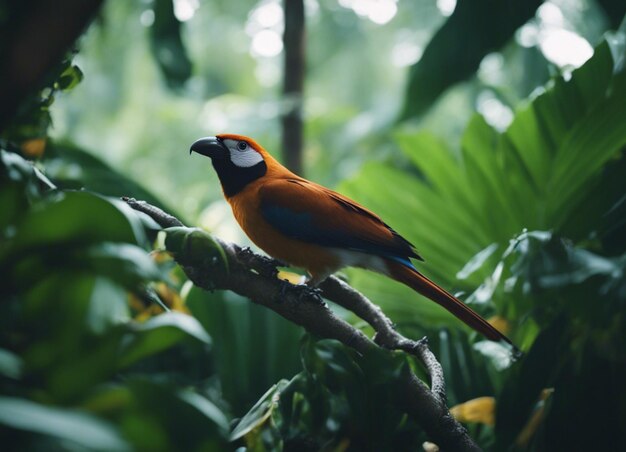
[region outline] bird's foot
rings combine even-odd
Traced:
[[[240,259],[247,262],[251,266],[257,270],[257,272],[263,276],[275,278],[278,274],[277,266],[282,266],[282,263],[274,259],[264,256],[259,255],[253,252],[250,247],[245,247],[240,249],[239,254]],[[254,260],[254,264],[250,263]]]
[[[316,287],[312,287],[306,284],[299,284],[295,285],[290,282],[286,280],[281,280],[281,287],[278,296],[279,303],[288,293],[292,293],[297,297],[298,301],[302,301],[308,298],[314,301],[319,304],[323,304],[322,291]]]

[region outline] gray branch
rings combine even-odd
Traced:
[[[326,298],[351,311],[371,325],[376,332],[374,340],[377,344],[385,348],[395,350],[401,350],[418,357],[425,366],[431,379],[431,390],[441,403],[446,404],[445,382],[442,368],[428,347],[428,342],[426,336],[419,341],[410,340],[403,336],[394,329],[392,321],[383,313],[381,309],[362,294],[337,277],[331,276],[324,281],[320,286]]]
[[[378,347],[390,350],[401,350],[418,358],[425,365],[431,380],[430,388],[411,373],[402,378],[399,405],[422,426],[431,439],[443,450],[466,451],[480,450],[467,433],[466,429],[450,415],[446,403],[444,375],[440,364],[430,350],[426,338],[416,342],[406,338],[394,330],[392,322],[380,309],[362,294],[343,281],[335,277],[330,277],[321,284],[320,288],[324,297],[353,312],[372,326],[376,332],[374,340],[334,314],[317,294],[309,290],[285,290],[285,283],[276,278],[276,266],[281,264],[277,261],[254,253],[250,250],[215,238],[224,251],[228,262],[228,271],[220,265],[190,265],[178,256],[174,256],[192,282],[199,287],[208,290],[230,290],[272,310],[318,337],[335,339],[363,354]],[[132,208],[148,215],[164,228],[183,225],[178,219],[147,203],[130,198],[121,198]]]

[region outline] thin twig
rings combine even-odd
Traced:
[[[175,217],[163,211],[163,210],[144,201],[137,200],[134,198],[126,197],[122,197],[121,200],[127,203],[133,209],[146,214],[158,223],[162,228],[185,226],[182,222]]]
[[[324,281],[320,286],[326,298],[351,311],[371,325],[376,332],[374,342],[388,349],[401,350],[418,357],[425,366],[431,379],[431,390],[442,403],[446,404],[446,396],[444,375],[441,366],[428,347],[427,337],[415,342],[403,336],[394,329],[392,321],[385,315],[381,309],[362,294],[337,277],[331,276]]]

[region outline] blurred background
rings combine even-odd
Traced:
[[[280,158],[280,115],[288,106],[282,95],[284,14],[281,1],[247,2],[174,0],[172,17],[159,18],[159,22],[181,22],[161,25],[166,31],[155,32],[155,12],[158,6],[148,1],[121,3],[107,1],[97,20],[79,43],[80,51],[74,61],[87,77],[67,96],[60,96],[54,105],[51,135],[55,140],[67,140],[101,158],[147,188],[186,217],[204,219],[213,228],[223,221],[212,219],[226,209],[208,163],[191,161],[183,155],[196,138],[222,132],[235,132],[251,136]],[[433,78],[450,78],[451,89],[440,94],[431,80],[416,80],[414,90],[426,100],[405,99],[411,68],[421,57],[430,40],[457,6],[454,0],[408,2],[388,0],[304,1],[306,17],[306,73],[304,111],[305,135],[304,162],[306,177],[333,187],[356,174],[364,161],[398,158],[397,146],[389,137],[396,127],[424,128],[456,146],[471,115],[478,110],[497,130],[504,130],[513,118],[513,111],[555,74],[577,68],[589,58],[611,21],[595,1],[535,2],[536,14],[528,7],[523,11],[529,19],[513,18],[523,26],[510,30],[506,42],[485,43],[480,50],[470,42],[456,41],[454,51],[431,58]],[[455,71],[454,64],[471,58],[480,62],[475,73],[469,71],[459,85],[451,83],[454,78],[433,70]],[[467,15],[467,32],[480,33],[480,19],[487,25],[490,19]],[[412,124],[398,123],[405,104],[430,104],[406,115]],[[181,40],[171,41],[178,32]]]
[[[420,427],[388,404],[394,375],[368,373],[374,366],[335,343],[310,339],[301,329],[231,293],[206,292],[193,288],[164,252],[150,224],[112,199],[124,195],[146,200],[223,239],[249,245],[233,218],[208,160],[187,153],[196,138],[227,132],[251,136],[306,177],[350,196],[376,212],[415,245],[427,262],[419,269],[455,293],[510,336],[527,354],[515,363],[504,346],[482,340],[444,310],[383,277],[357,270],[346,270],[347,280],[381,306],[405,335],[417,339],[427,334],[447,376],[449,404],[481,446],[490,450],[575,450],[583,445],[610,451],[626,424],[625,356],[626,267],[626,95],[624,2],[611,0],[494,1],[490,0],[269,0],[257,1],[143,0],[132,2],[93,2],[93,10],[79,23],[68,53],[59,52],[11,108],[15,86],[45,55],[28,52],[28,35],[39,34],[52,46],[56,41],[36,22],[54,9],[63,22],[82,15],[74,1],[53,8],[46,1],[0,3],[0,100],[5,100],[0,122],[3,169],[0,266],[9,281],[2,290],[4,327],[0,352],[2,436],[18,450],[136,449],[141,450],[280,450],[413,450],[426,438]],[[340,314],[369,334],[369,327],[342,310]],[[426,379],[418,363],[404,363]],[[75,422],[83,423],[86,432],[76,433]]]

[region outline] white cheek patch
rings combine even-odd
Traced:
[[[241,151],[234,149],[229,148],[230,156],[232,163],[237,166],[242,168],[251,167],[263,161],[262,156],[257,152],[251,149],[249,145],[245,151]]]

